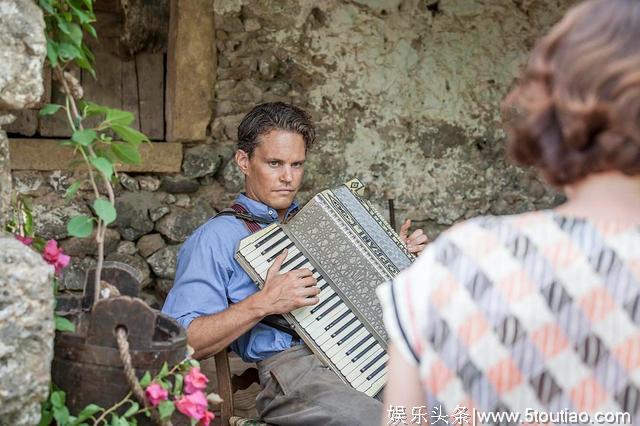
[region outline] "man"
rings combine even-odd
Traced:
[[[245,361],[258,363],[262,390],[257,399],[257,411],[266,422],[282,425],[325,425],[329,424],[370,425],[379,423],[382,407],[378,401],[343,384],[335,374],[322,365],[300,339],[259,322],[268,315],[287,313],[301,307],[318,303],[319,288],[309,269],[300,269],[280,274],[280,267],[286,257],[286,251],[279,255],[267,274],[264,287],[260,292],[234,258],[239,241],[251,233],[243,220],[227,215],[213,218],[196,230],[184,244],[179,254],[175,283],[166,300],[163,311],[177,319],[187,331],[188,342],[195,350],[196,359],[212,356],[229,345]],[[293,199],[301,186],[307,149],[315,142],[315,131],[308,114],[295,106],[278,102],[259,105],[245,116],[238,128],[238,148],[235,155],[235,161],[245,177],[245,190],[235,201],[258,221],[266,223],[286,220],[299,207]],[[420,252],[424,247],[427,238],[420,229],[407,238],[409,222],[403,225],[402,233],[411,252]]]

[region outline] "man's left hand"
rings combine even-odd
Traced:
[[[407,219],[401,227],[400,230],[399,235],[404,242],[407,247],[408,251],[413,254],[418,255],[426,246],[428,242],[428,238],[422,229],[417,229],[410,234],[412,235],[408,235],[411,224],[411,220]]]

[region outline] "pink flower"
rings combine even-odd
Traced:
[[[58,247],[56,240],[49,240],[46,244],[43,251],[43,259],[50,264],[54,266],[56,274],[60,273],[62,269],[68,265],[70,260],[70,257],[64,254],[63,249]]]
[[[197,391],[189,395],[184,396],[175,403],[176,408],[183,414],[196,420],[200,420],[206,416],[206,413],[208,404],[205,395],[201,391]]]
[[[168,396],[168,391],[164,389],[161,385],[153,381],[145,390],[145,394],[148,400],[152,406],[156,406],[162,401],[167,400]]]
[[[215,415],[213,412],[207,411],[206,411],[204,416],[200,421],[198,424],[198,426],[209,426],[211,421],[215,419]]]
[[[205,375],[201,373],[200,369],[194,366],[185,377],[185,391],[188,395],[197,391],[203,391],[206,387],[209,380]]]
[[[16,239],[28,246],[33,242],[33,238],[28,237],[19,235],[15,235]]]

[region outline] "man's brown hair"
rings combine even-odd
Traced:
[[[640,175],[640,0],[589,0],[571,9],[534,48],[521,80],[505,99],[502,108],[509,140],[509,153],[518,164],[535,166],[552,185],[563,185],[573,183],[592,173],[615,170],[630,175]]]

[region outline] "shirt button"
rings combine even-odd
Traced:
[[[268,211],[269,215],[273,215],[274,213],[274,211],[272,210],[270,210]]]

